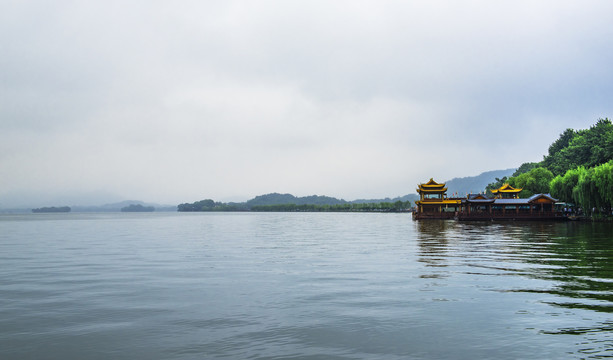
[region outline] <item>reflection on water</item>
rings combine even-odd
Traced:
[[[506,223],[439,221],[434,220],[415,223],[420,253],[419,261],[425,263],[427,267],[466,267],[465,274],[497,279],[485,282],[480,286],[499,293],[533,294],[532,300],[550,307],[545,314],[552,318],[566,317],[569,321],[544,321],[535,328],[540,334],[555,335],[577,335],[578,352],[582,356],[599,358],[613,356],[613,317],[609,316],[613,309],[613,227],[606,223],[510,222]],[[421,276],[441,279],[450,276],[456,270],[451,269],[446,271],[432,271]],[[518,310],[519,315],[540,315],[531,310]],[[507,281],[500,281],[500,277],[507,277]],[[561,324],[569,326],[554,327]]]
[[[446,266],[445,258],[447,257],[448,247],[448,235],[447,230],[451,228],[455,225],[455,222],[449,221],[438,221],[421,221],[416,223],[418,229],[417,236],[417,241],[419,246],[420,252],[419,262],[423,262],[429,267],[442,267]]]

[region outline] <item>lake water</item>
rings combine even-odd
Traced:
[[[613,226],[601,223],[467,223],[448,221],[413,221],[408,214],[299,213],[206,213],[84,214],[50,214],[0,215],[0,359],[477,359],[521,359],[598,358],[613,356]]]

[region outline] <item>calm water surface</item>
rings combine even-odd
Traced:
[[[572,223],[461,223],[450,221],[413,221],[407,214],[285,213],[216,213],[76,214],[0,215],[0,358],[5,359],[469,359],[481,358],[514,359],[604,358],[613,356],[613,228],[611,224]]]

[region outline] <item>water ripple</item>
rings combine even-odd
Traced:
[[[404,214],[242,214],[70,214],[60,217],[0,216],[0,343],[0,358],[39,358],[290,359],[349,359],[600,358],[612,355],[613,333],[613,243],[611,224],[514,223],[434,221],[414,222]]]

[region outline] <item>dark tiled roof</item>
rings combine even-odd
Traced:
[[[466,199],[466,202],[471,203],[481,203],[483,204],[492,203],[496,200],[494,199]]]
[[[548,194],[535,194],[529,198],[519,199],[496,199],[494,203],[494,204],[501,205],[527,205],[539,198],[544,197],[555,203],[559,200],[553,198]]]
[[[481,194],[469,194],[467,199],[462,199],[462,202],[465,202],[479,204],[483,204],[492,203],[496,205],[528,205],[532,202],[539,198],[544,197],[548,199],[553,202],[557,202],[558,200],[554,198],[549,194],[536,194],[528,198],[513,199],[511,198],[501,198],[503,199],[493,198],[479,199],[476,197],[485,196]]]
[[[486,195],[482,194],[468,194],[468,199],[471,200],[478,200],[475,198],[480,197],[485,197],[483,198],[489,199]]]
[[[528,205],[529,203],[529,199],[495,199],[494,204],[499,205]]]
[[[536,194],[527,199],[530,201],[531,201],[535,200],[540,197],[544,197],[547,198],[553,202],[557,202],[559,200],[554,198],[549,194]]]

